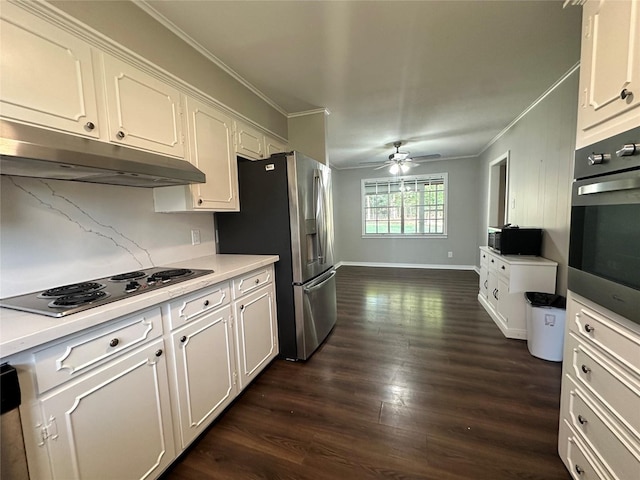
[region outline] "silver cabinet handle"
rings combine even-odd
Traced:
[[[124,139],[126,135],[124,131],[118,131],[116,135],[118,139]]]
[[[95,124],[92,122],[88,122],[85,124],[85,128],[90,131],[94,129],[95,128]]]
[[[616,154],[618,157],[631,156],[638,154],[640,154],[640,144],[636,143],[631,143],[623,145],[618,151],[617,149]]]

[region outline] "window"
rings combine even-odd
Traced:
[[[417,176],[368,179],[362,180],[362,219],[363,236],[368,237],[396,236],[411,237],[446,237],[447,173]]]

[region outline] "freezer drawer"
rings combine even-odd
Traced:
[[[298,359],[307,360],[311,355],[326,338],[335,324],[337,316],[335,270],[331,269],[305,284],[294,286],[296,333]]]

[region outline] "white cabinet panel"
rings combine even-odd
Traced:
[[[590,0],[583,6],[583,32],[581,56],[580,91],[576,148],[581,148],[634,127],[640,124],[640,3],[636,0],[624,1],[610,0]]]
[[[171,338],[173,354],[173,364],[178,404],[181,448],[188,446],[235,397],[237,393],[235,377],[235,366],[233,334],[230,324],[231,314],[231,307],[227,306],[206,315],[183,328],[172,333]]]
[[[236,150],[237,154],[246,158],[256,160],[265,158],[264,135],[256,129],[240,121],[235,121],[236,143]]]
[[[273,284],[247,295],[235,302],[236,334],[238,357],[238,366],[240,389],[246,387],[256,375],[262,371],[266,365],[278,354],[277,328]]]
[[[266,136],[264,138],[265,149],[266,153],[265,157],[267,158],[271,156],[272,154],[286,152],[288,148],[286,144],[272,137]]]
[[[103,54],[102,59],[107,112],[109,125],[107,138],[114,143],[143,149],[177,157],[184,158],[182,107],[182,97],[178,90],[156,78],[134,67],[107,54]]]
[[[8,3],[3,1],[0,23],[0,70],[2,74],[2,84],[0,90],[0,115],[5,118],[17,120],[39,126],[91,137],[99,138],[99,123],[90,46],[74,36]]]
[[[99,370],[41,400],[44,421],[43,434],[46,438],[53,478],[62,480],[103,478],[134,479],[155,478],[175,458],[169,396],[166,378],[166,366],[162,340],[158,340],[144,348],[124,356],[107,367]]]

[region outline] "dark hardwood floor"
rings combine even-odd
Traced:
[[[531,357],[524,341],[506,339],[477,301],[478,277],[474,272],[433,270],[343,267],[338,270],[338,323],[325,344],[305,364],[276,360],[167,473],[164,479],[285,479],[298,480],[353,479],[516,480],[566,480],[570,478],[557,453],[557,442],[561,365]]]

